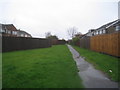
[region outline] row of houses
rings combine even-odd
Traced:
[[[86,34],[82,35],[82,38],[81,36],[79,42],[78,46],[81,46],[79,47],[84,48],[99,52],[115,56],[120,57],[120,45],[119,47],[120,43],[120,19],[119,19],[117,20],[116,20],[112,22],[106,24],[96,29],[92,29],[87,32]]]
[[[118,19],[116,20],[101,26],[99,28],[95,29],[91,29],[85,34],[81,35],[79,44],[78,45],[82,47],[83,48],[90,48],[90,44],[87,42],[91,42],[89,41],[90,39],[90,37],[101,35],[112,34],[112,33],[116,33],[120,32],[120,19]],[[87,43],[87,45],[84,44]],[[83,42],[84,42],[84,43],[83,44]],[[80,44],[81,44],[82,45],[80,45]]]
[[[4,36],[15,37],[32,37],[30,34],[25,31],[18,29],[12,24],[0,24],[0,36]]]
[[[108,34],[120,31],[120,19],[113,21],[102,26],[96,29],[91,29],[84,35],[82,36],[92,36],[104,34]]]

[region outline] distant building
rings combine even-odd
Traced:
[[[4,36],[15,37],[33,37],[31,35],[24,31],[18,30],[16,28],[13,24],[0,24],[0,36]]]
[[[88,30],[90,31],[83,36],[83,37],[90,36],[92,36],[104,34],[108,34],[118,32],[120,31],[120,19],[119,19],[117,20],[116,20],[112,22],[106,24],[96,29],[94,29]]]
[[[82,33],[79,33],[75,34],[75,37],[81,38],[83,35]]]
[[[3,36],[8,36],[17,37],[17,31],[18,31],[14,25],[12,24],[0,24],[0,34]]]
[[[120,19],[120,0],[118,3],[118,19]]]
[[[20,30],[18,30],[17,37],[32,37],[30,34],[24,31]]]
[[[2,24],[0,24],[0,36],[2,36]]]

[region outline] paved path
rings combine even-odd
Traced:
[[[75,61],[76,61],[77,67],[78,68],[80,72],[79,73],[80,76],[83,81],[83,85],[87,88],[118,88],[118,83],[112,81],[100,71],[95,69],[92,65],[84,60],[85,59],[81,57],[77,51],[73,48],[71,47],[73,46],[68,45],[68,47],[72,54]]]

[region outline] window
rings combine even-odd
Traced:
[[[102,30],[100,30],[100,34],[102,34]]]
[[[103,33],[106,33],[105,29],[104,31],[103,29]]]
[[[5,30],[2,30],[2,32],[5,32]]]
[[[98,34],[100,34],[100,31],[98,31]]]
[[[15,35],[18,33],[16,31],[12,31],[12,34]]]
[[[8,33],[8,30],[5,30],[5,33]]]
[[[96,31],[96,36],[98,33],[98,31]]]
[[[91,31],[90,36],[92,36],[92,32]]]
[[[11,34],[11,31],[8,31],[8,34]]]
[[[2,33],[2,29],[0,29],[0,33]]]
[[[94,32],[94,35],[96,35],[96,32]]]
[[[116,26],[116,31],[119,31],[120,30],[120,26]]]
[[[17,32],[15,30],[15,35],[17,35]]]
[[[27,34],[24,36],[27,37]]]
[[[24,37],[24,34],[21,34],[21,37]]]
[[[5,33],[6,30],[4,29],[2,29],[2,33]]]
[[[14,31],[12,31],[13,36],[14,35]]]
[[[13,31],[13,34],[16,35],[18,33],[15,31]]]

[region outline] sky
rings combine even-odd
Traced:
[[[0,23],[5,24],[14,24],[14,26],[18,29],[24,30],[25,31],[29,33],[34,37],[44,38],[46,32],[50,32],[53,34],[51,35],[56,35],[61,39],[66,39],[66,40],[70,38],[67,32],[68,28],[75,27],[77,28],[77,31],[82,33],[83,34],[87,33],[89,29],[94,29],[98,28],[103,25],[110,22],[118,19],[118,1],[120,0],[0,0]]]

